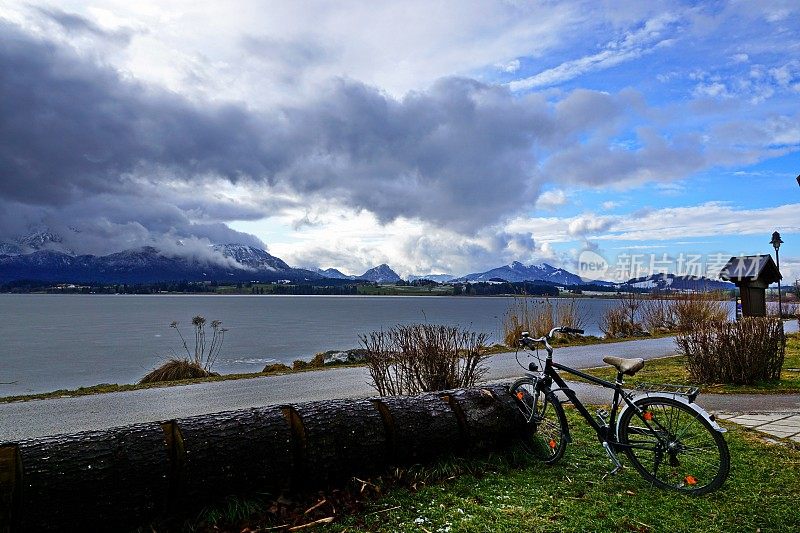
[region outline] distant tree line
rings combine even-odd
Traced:
[[[495,283],[481,282],[476,283],[457,283],[453,285],[453,295],[460,295],[484,296],[491,295],[522,295],[545,296],[558,296],[559,290],[557,286],[549,284],[532,282],[499,282]]]

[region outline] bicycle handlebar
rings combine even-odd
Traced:
[[[547,345],[547,341],[552,338],[556,332],[571,334],[577,334],[581,335],[585,333],[584,329],[572,328],[565,326],[560,326],[552,329],[550,331],[547,335],[537,338],[531,338],[529,332],[522,332],[519,342],[526,344],[534,342],[545,342]]]

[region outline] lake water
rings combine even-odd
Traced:
[[[191,317],[200,313],[208,320],[219,319],[228,328],[222,353],[214,368],[221,373],[260,371],[266,363],[279,361],[291,364],[294,359],[307,359],[322,350],[358,348],[360,334],[402,323],[423,322],[462,326],[490,334],[492,342],[499,342],[502,317],[513,299],[488,297],[281,296],[119,295],[22,295],[0,294],[0,383],[0,396],[40,392],[105,383],[133,383],[173,354],[181,355],[183,348],[177,335],[168,325],[176,319],[180,324],[184,335],[191,334]],[[599,334],[598,322],[603,310],[614,303],[611,299],[577,299],[586,322],[587,334]],[[192,349],[194,339],[186,337]]]

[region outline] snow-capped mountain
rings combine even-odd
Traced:
[[[319,268],[315,271],[324,277],[331,279],[357,279],[357,276],[347,275],[335,268],[321,269]]]
[[[411,282],[418,280],[429,280],[434,281],[438,283],[445,283],[449,281],[454,279],[454,276],[450,274],[432,274],[428,275],[408,275],[408,281]]]
[[[627,287],[662,291],[666,290],[677,291],[702,291],[729,290],[735,288],[734,284],[730,282],[715,280],[703,277],[677,276],[673,274],[655,274],[650,276],[632,279],[622,284],[617,285],[623,290]]]
[[[12,256],[0,254],[0,282],[27,280],[51,282],[151,283],[165,281],[274,281],[286,279],[292,281],[308,281],[322,278],[319,274],[307,270],[291,268],[286,263],[263,250],[247,246],[229,244],[212,247],[224,258],[234,259],[235,263],[190,257],[166,255],[154,247],[141,247],[103,256],[85,255],[78,256],[46,250]]]
[[[377,283],[393,283],[401,280],[400,276],[396,273],[386,264],[382,264],[378,266],[368,270],[357,279],[365,280]]]
[[[0,242],[0,255],[18,255],[22,253],[22,250],[18,244],[10,242]]]
[[[485,272],[469,274],[452,281],[488,281],[492,279],[501,279],[511,282],[536,281],[545,281],[563,285],[579,285],[584,283],[582,279],[578,276],[561,268],[557,268],[545,263],[538,265],[531,265],[527,266],[514,260],[511,264],[489,270]]]
[[[233,260],[245,267],[255,270],[279,271],[291,269],[284,261],[270,254],[264,250],[250,246],[238,244],[230,243],[225,245],[220,244],[212,246],[213,250],[220,253],[225,257]]]
[[[64,247],[62,237],[47,230],[40,230],[12,239],[0,243],[0,255],[18,255],[27,254],[42,250],[48,250],[64,252],[70,254],[72,252]]]

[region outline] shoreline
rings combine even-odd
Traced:
[[[71,398],[92,395],[131,391],[155,388],[178,387],[202,383],[243,380],[308,372],[333,370],[341,368],[364,367],[367,363],[354,363],[341,362],[314,366],[308,365],[297,368],[292,368],[263,372],[237,373],[215,376],[182,380],[142,384],[137,383],[129,384],[104,383],[79,387],[72,389],[60,389],[53,391],[0,397],[0,404],[7,403],[24,402],[57,398]],[[593,336],[578,337],[570,341],[553,343],[555,348],[612,344],[670,337],[675,333],[660,333],[648,336],[613,339],[606,339]],[[514,349],[498,344],[487,347],[487,357],[508,353],[514,353]]]

